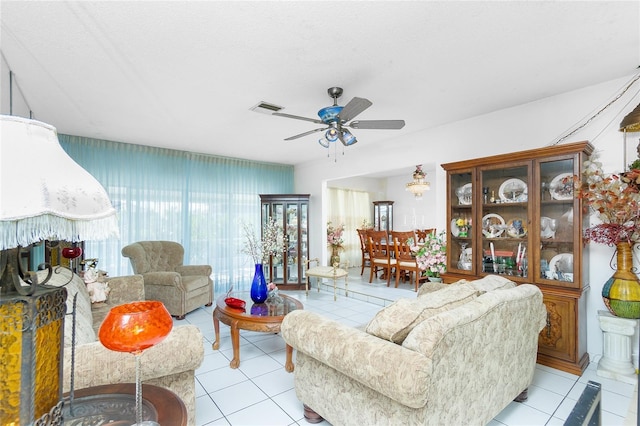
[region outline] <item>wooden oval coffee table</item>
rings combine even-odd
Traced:
[[[302,302],[285,295],[280,295],[282,302],[275,304],[268,303],[256,304],[251,300],[249,292],[240,292],[229,295],[232,297],[244,300],[246,304],[245,309],[232,308],[226,305],[225,300],[229,296],[225,294],[217,299],[213,315],[213,322],[215,334],[214,350],[218,350],[220,345],[219,326],[220,321],[231,327],[231,338],[233,350],[233,358],[229,366],[234,369],[238,368],[240,364],[239,329],[259,332],[278,333],[283,319],[291,311],[303,308]],[[292,357],[293,348],[286,344],[286,359],[285,368],[287,372],[292,372],[294,368]]]

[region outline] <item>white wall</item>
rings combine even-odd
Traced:
[[[405,191],[405,185],[412,180],[412,174],[416,167],[408,167],[403,175],[380,178],[361,176],[327,181],[327,187],[347,188],[369,192],[373,201],[389,200],[394,201],[393,229],[399,231],[411,230],[418,228],[422,229],[436,227],[437,219],[433,205],[435,201],[435,191],[424,192],[422,199],[417,200],[412,193]],[[433,180],[429,174],[426,179],[434,185]],[[371,210],[373,216],[373,204]]]
[[[406,191],[406,183],[412,182],[412,174],[415,169],[415,166],[408,168],[405,175],[387,178],[387,200],[394,200],[394,225],[393,229],[397,231],[404,231],[416,229],[435,228],[438,224],[438,219],[434,206],[436,199],[436,191],[433,189],[424,193],[421,199],[417,200],[412,193]],[[432,186],[432,188],[436,188],[435,173],[428,173],[426,179]]]
[[[612,81],[530,103],[411,134],[404,134],[380,146],[367,146],[365,138],[347,150],[337,161],[317,161],[295,166],[295,192],[311,194],[310,219],[311,257],[326,256],[323,234],[326,221],[323,199],[323,190],[328,180],[367,175],[374,172],[407,168],[407,177],[388,179],[386,196],[397,202],[394,223],[403,223],[403,217],[412,213],[414,208],[421,213],[428,212],[428,220],[440,229],[446,228],[446,175],[439,165],[443,163],[528,149],[542,148],[554,142],[568,131],[578,127],[620,93],[631,79],[631,75],[626,78]],[[563,142],[591,141],[600,157],[605,171],[614,172],[624,169],[623,136],[618,130],[619,123],[640,101],[640,83],[636,83],[628,92],[579,131]],[[590,254],[589,272],[590,276],[590,288],[587,292],[587,310],[588,350],[592,360],[602,354],[602,333],[598,325],[597,311],[606,309],[601,298],[602,284],[613,274],[608,265],[614,249],[591,243],[587,248]],[[421,208],[418,202],[405,201],[404,183],[408,182],[414,165],[423,163],[432,187]],[[627,163],[636,158],[636,149],[640,132],[628,135]]]

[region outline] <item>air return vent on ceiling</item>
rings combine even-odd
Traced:
[[[272,114],[279,111],[283,109],[283,107],[273,104],[271,104],[263,101],[258,104],[250,108],[250,110],[257,112],[268,114]]]

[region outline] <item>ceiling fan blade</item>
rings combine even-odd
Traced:
[[[341,111],[338,116],[341,122],[346,122],[351,120],[359,114],[371,106],[372,102],[366,99],[362,98],[355,97],[347,103]]]
[[[272,115],[301,120],[312,122],[318,124],[325,124],[324,122],[318,119],[309,118],[305,117],[299,116],[283,113],[278,112],[274,112]]]
[[[351,122],[348,126],[352,128],[359,129],[399,129],[403,128],[405,124],[404,120],[365,120],[361,121],[355,121]]]
[[[327,128],[325,127],[323,128],[319,128],[312,130],[296,135],[283,139],[286,141],[292,140],[306,136],[317,132],[327,130]]]

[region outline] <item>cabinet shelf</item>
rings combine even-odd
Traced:
[[[578,142],[469,160],[441,165],[447,174],[447,226],[455,227],[455,220],[462,217],[474,224],[467,237],[456,237],[452,231],[447,233],[447,272],[442,274],[444,281],[449,283],[462,279],[475,279],[497,271],[518,284],[530,283],[540,286],[549,317],[539,340],[539,363],[580,375],[588,362],[586,347],[586,297],[584,293],[588,286],[588,260],[582,244],[582,230],[588,226],[588,216],[583,214],[580,199],[552,199],[548,184],[563,174],[580,176],[583,163],[593,151],[593,146],[586,142]],[[471,269],[458,269],[458,263],[463,249],[471,249]],[[471,205],[460,205],[458,195],[464,185],[466,191],[471,190]],[[485,202],[486,196],[498,197],[501,193],[514,202]]]

